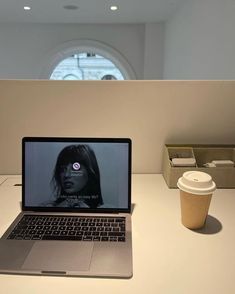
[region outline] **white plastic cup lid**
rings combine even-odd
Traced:
[[[184,173],[177,183],[178,188],[186,192],[198,195],[205,195],[213,193],[216,189],[216,185],[213,181],[211,176],[208,174],[203,172],[197,171],[189,171]]]

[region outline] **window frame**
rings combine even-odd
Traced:
[[[128,62],[125,57],[122,56],[118,51],[107,45],[103,43],[97,41],[91,40],[77,40],[73,41],[67,42],[59,46],[50,52],[48,56],[45,59],[45,65],[43,66],[43,70],[40,77],[43,79],[50,79],[51,76],[54,70],[60,62],[69,57],[75,54],[86,52],[93,52],[98,55],[100,55],[109,60],[119,69],[123,76],[124,80],[136,80],[136,75],[130,64]]]

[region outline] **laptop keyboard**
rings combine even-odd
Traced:
[[[126,238],[125,233],[125,217],[97,217],[75,216],[59,216],[37,215],[25,215],[16,226],[8,237],[8,239],[21,240],[63,240],[86,241],[96,241],[125,242]]]

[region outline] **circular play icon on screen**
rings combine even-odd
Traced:
[[[77,171],[80,169],[80,164],[78,162],[74,162],[76,163],[73,163],[73,169]]]

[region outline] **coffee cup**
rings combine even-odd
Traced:
[[[197,229],[202,228],[205,224],[213,192],[216,190],[216,185],[209,174],[203,172],[197,171],[188,171],[183,174],[181,178],[178,179],[177,185],[180,191],[181,216],[181,221],[184,226],[190,229]]]

